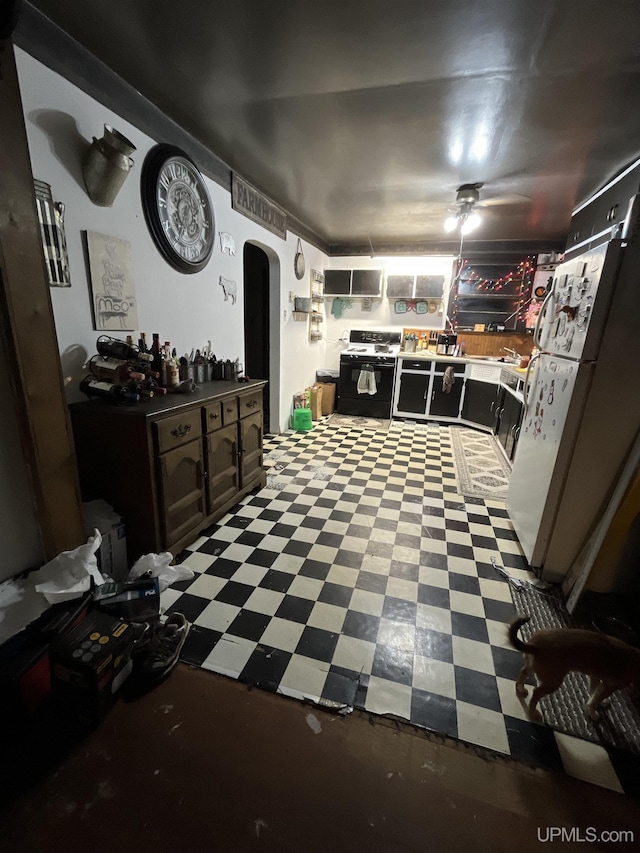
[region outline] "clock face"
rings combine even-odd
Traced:
[[[212,204],[203,179],[195,165],[184,152],[172,146],[160,145],[150,151],[145,160],[142,172],[142,198],[146,221],[157,246],[167,261],[180,271],[190,273],[199,271],[207,264],[212,253],[215,235],[215,228]]]

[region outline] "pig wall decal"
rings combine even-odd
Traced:
[[[227,301],[230,296],[232,305],[236,304],[237,294],[237,285],[236,281],[232,281],[220,276],[219,283],[223,289],[224,295],[224,300]]]
[[[230,255],[235,256],[236,252],[235,242],[233,236],[229,233],[220,231],[219,234],[221,249],[222,254],[227,250]]]

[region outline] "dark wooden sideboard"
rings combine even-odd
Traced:
[[[264,381],[242,383],[215,381],[201,384],[192,395],[171,394],[132,404],[94,399],[69,405],[76,450],[83,501],[103,498],[124,518],[127,532],[127,545],[130,564],[144,553],[168,551],[176,554],[196,539],[199,533],[217,520],[251,490],[264,486],[262,404]]]

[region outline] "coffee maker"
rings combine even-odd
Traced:
[[[457,334],[453,333],[449,334],[441,334],[438,336],[436,348],[436,353],[442,355],[453,355],[457,342]]]

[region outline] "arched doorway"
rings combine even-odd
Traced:
[[[265,389],[263,403],[265,432],[279,432],[279,389],[280,359],[279,312],[279,261],[274,251],[258,243],[246,242],[243,249],[244,325],[244,371],[252,379],[265,379],[269,381]]]

